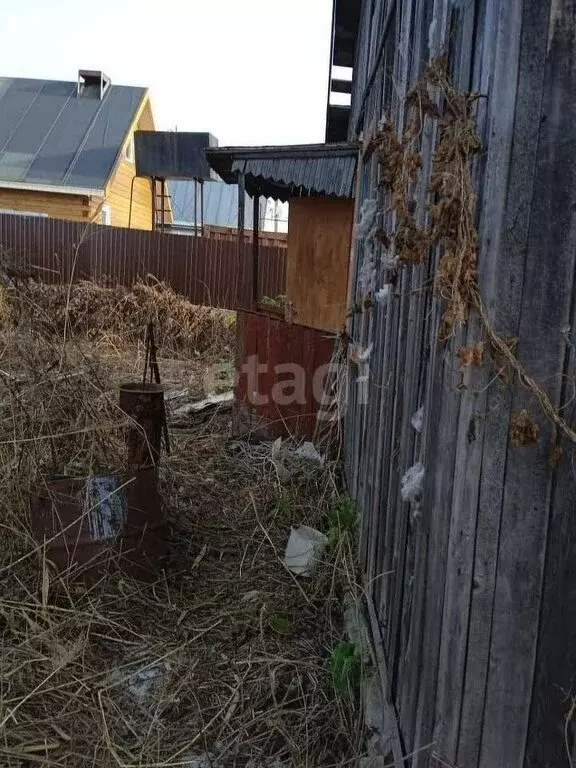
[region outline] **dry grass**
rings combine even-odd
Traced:
[[[478,232],[476,226],[476,198],[471,172],[472,158],[481,152],[482,146],[476,130],[475,106],[481,95],[459,91],[450,78],[448,57],[440,56],[425,64],[422,76],[407,96],[408,119],[404,135],[398,138],[391,124],[386,123],[367,144],[367,150],[375,151],[380,160],[383,185],[388,188],[395,217],[394,232],[379,232],[379,238],[386,248],[392,246],[401,265],[426,261],[433,246],[441,246],[443,253],[435,277],[435,291],[444,301],[444,310],[440,321],[439,338],[444,344],[453,338],[458,328],[468,321],[471,312],[477,312],[492,357],[530,394],[559,435],[576,443],[576,432],[559,413],[542,385],[529,375],[516,356],[514,344],[495,329],[487,313],[480,291],[477,273]],[[413,194],[424,166],[418,152],[425,116],[437,122],[438,138],[429,181],[430,198],[425,209],[431,223],[428,228],[417,227],[416,218],[416,201]]]
[[[346,765],[361,751],[360,718],[354,698],[335,692],[330,675],[330,652],[343,636],[341,601],[344,591],[355,590],[353,543],[347,532],[337,539],[312,582],[297,581],[280,560],[291,524],[306,523],[325,530],[329,511],[338,498],[337,473],[330,463],[321,469],[290,454],[273,457],[269,446],[230,442],[227,415],[217,414],[210,422],[188,430],[172,430],[173,454],[163,459],[161,474],[162,497],[172,525],[167,566],[154,583],[141,583],[116,571],[87,587],[55,573],[44,548],[33,542],[28,521],[31,485],[52,472],[105,473],[122,469],[124,417],[116,406],[119,368],[97,354],[95,344],[72,339],[65,343],[47,331],[44,318],[52,311],[45,305],[34,323],[34,312],[0,336],[0,518],[2,522],[0,579],[0,764],[12,768],[34,765],[63,767],[244,765],[329,766]]]
[[[72,336],[91,339],[96,342],[104,341],[115,346],[132,345],[143,341],[147,323],[151,320],[155,323],[156,342],[163,349],[165,354],[173,357],[208,356],[212,358],[230,354],[234,342],[235,326],[235,314],[228,311],[194,305],[165,285],[151,279],[135,283],[132,288],[93,281],[81,281],[72,285],[51,285],[31,280],[13,282],[0,298],[0,322],[18,327],[29,328],[51,340]]]

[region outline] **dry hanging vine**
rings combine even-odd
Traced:
[[[576,443],[576,433],[555,409],[548,395],[536,381],[528,375],[515,354],[515,342],[502,336],[495,331],[485,309],[479,289],[477,274],[478,233],[476,227],[476,200],[470,168],[471,158],[481,151],[482,145],[477,135],[474,111],[479,94],[459,91],[448,76],[448,61],[446,57],[439,57],[425,65],[423,75],[406,97],[410,115],[403,135],[400,139],[390,123],[385,123],[367,145],[367,151],[374,151],[381,165],[382,184],[389,188],[396,224],[392,232],[381,230],[376,235],[386,248],[394,246],[397,264],[425,263],[431,246],[440,246],[444,250],[435,278],[435,291],[446,303],[441,320],[439,336],[441,342],[447,342],[453,335],[456,328],[468,320],[471,310],[476,310],[493,356],[518,377],[522,386],[534,396],[546,417],[569,440]],[[438,121],[438,143],[434,155],[430,182],[429,227],[420,227],[415,219],[416,204],[412,194],[422,167],[422,158],[418,150],[425,116]],[[515,436],[521,445],[538,438],[535,429],[530,432],[530,440],[520,440],[516,429]],[[469,362],[480,363],[479,355]],[[525,431],[527,422],[522,411]]]

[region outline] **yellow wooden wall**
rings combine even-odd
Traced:
[[[151,230],[152,226],[152,211],[151,184],[148,179],[138,178],[134,181],[132,196],[132,213],[130,218],[130,204],[132,181],[135,175],[135,165],[123,159],[117,169],[112,181],[109,186],[106,201],[111,207],[111,222],[112,226],[126,227],[130,224],[131,228]]]
[[[0,189],[0,209],[47,214],[51,217],[83,221],[88,221],[94,207],[89,198],[84,196],[55,193],[37,192],[25,190],[9,189]]]
[[[345,325],[348,274],[354,209],[354,201],[326,198],[290,198],[287,256],[286,292],[287,314],[295,323],[322,330],[337,332]]]
[[[151,184],[148,179],[137,178],[132,185],[132,181],[135,176],[135,164],[124,159],[124,151],[127,144],[132,140],[134,130],[154,130],[154,124],[149,100],[147,97],[142,108],[125,142],[123,149],[123,155],[113,174],[106,191],[106,202],[111,208],[111,222],[112,226],[128,227],[129,223],[131,228],[151,230],[152,226],[152,207]],[[132,198],[132,211],[130,216],[131,196]]]

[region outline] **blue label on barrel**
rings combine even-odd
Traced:
[[[123,487],[119,487],[118,477],[113,476],[92,476],[87,479],[86,509],[91,539],[96,542],[115,538],[121,531],[126,519],[126,499]]]

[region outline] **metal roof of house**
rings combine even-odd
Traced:
[[[0,78],[0,187],[4,181],[13,185],[37,185],[46,187],[100,190],[104,188],[113,170],[127,134],[146,92],[145,88],[110,85],[101,99],[96,89],[86,88],[78,95],[78,82],[67,82],[17,78]]]
[[[229,185],[222,181],[210,181],[203,184],[204,224],[232,228],[236,229],[238,220],[238,185]],[[195,185],[193,181],[185,180],[167,180],[170,194],[174,228],[180,226],[189,227],[194,226],[194,205]],[[253,199],[246,193],[245,208],[245,229],[252,229],[253,205]],[[197,225],[200,226],[200,184],[196,185],[197,199],[196,205]],[[265,210],[265,203],[263,200],[261,206],[262,217]]]
[[[331,196],[341,198],[352,198],[354,194],[354,183],[358,152],[358,145],[354,143],[326,144],[256,147],[226,147],[209,149],[206,153],[210,165],[228,183],[236,183],[240,172],[245,174],[246,190],[251,193],[286,201],[291,197],[306,196]]]

